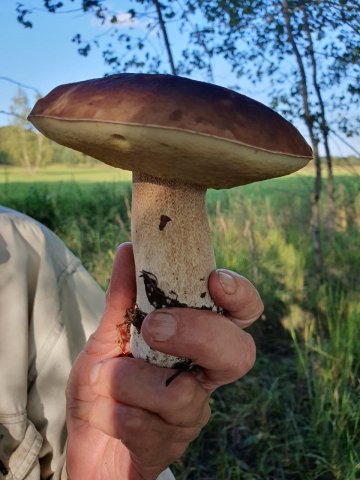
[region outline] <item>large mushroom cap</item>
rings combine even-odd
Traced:
[[[159,177],[215,188],[228,188],[261,180],[285,175],[302,168],[312,157],[312,151],[297,129],[277,113],[255,100],[222,87],[171,75],[132,74],[119,74],[107,77],[59,86],[36,104],[29,116],[30,120],[43,134],[61,144],[83,152],[110,165]]]

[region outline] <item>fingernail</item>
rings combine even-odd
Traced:
[[[223,289],[226,294],[231,295],[235,293],[237,289],[237,286],[235,278],[230,274],[226,272],[221,270],[217,270],[218,277],[221,285]]]
[[[90,372],[89,378],[91,384],[95,384],[98,379],[100,371],[100,369],[102,365],[102,363],[96,363]]]
[[[175,335],[176,331],[177,324],[176,320],[174,316],[168,312],[157,311],[150,314],[147,324],[148,329],[150,333],[152,339],[156,341],[164,341],[168,340]]]

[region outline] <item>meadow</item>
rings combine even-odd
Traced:
[[[258,355],[255,367],[247,376],[232,385],[221,388],[211,397],[212,419],[181,461],[172,467],[179,480],[351,480],[360,479],[360,350],[357,342],[360,337],[360,203],[359,175],[356,170],[336,169],[336,202],[333,231],[322,231],[323,277],[318,279],[314,269],[309,230],[310,210],[309,194],[312,188],[312,169],[300,174],[225,191],[208,191],[207,203],[216,257],[218,266],[235,270],[249,278],[257,286],[265,305],[265,313],[250,329],[256,340]],[[91,166],[85,168],[55,167],[30,175],[22,169],[0,169],[0,203],[31,215],[55,231],[81,260],[103,288],[107,287],[116,245],[130,239],[131,193],[130,174],[106,167]],[[322,224],[326,224],[326,203],[324,199],[321,206]]]

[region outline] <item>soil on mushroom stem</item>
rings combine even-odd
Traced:
[[[173,467],[177,479],[215,480],[236,479],[254,480],[275,479],[327,479],[349,480],[359,478],[360,424],[360,351],[357,344],[360,329],[359,284],[360,259],[359,244],[360,195],[357,190],[358,178],[337,176],[335,230],[328,241],[327,232],[323,230],[326,280],[319,285],[314,277],[308,228],[310,215],[309,194],[313,179],[291,177],[267,182],[225,192],[209,191],[208,206],[218,266],[240,271],[257,285],[266,306],[265,315],[252,328],[258,347],[258,360],[253,370],[243,379],[216,392],[212,399],[212,419],[199,438],[193,442],[183,459]],[[28,213],[53,229],[78,256],[102,286],[106,288],[117,243],[130,239],[130,183],[95,184],[70,181],[50,184],[8,183],[0,184],[0,204]],[[324,200],[321,212],[325,226],[326,204]]]

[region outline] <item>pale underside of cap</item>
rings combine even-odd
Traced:
[[[115,167],[143,173],[157,177],[217,189],[234,187],[262,180],[286,175],[296,171],[305,166],[311,157],[283,153],[257,148],[253,146],[207,134],[155,125],[140,125],[82,119],[77,120],[34,115],[29,117],[33,124],[45,135],[58,143],[82,152]]]

